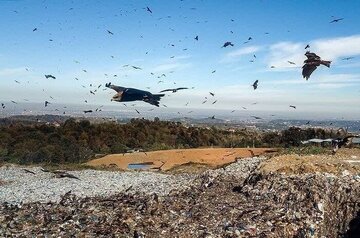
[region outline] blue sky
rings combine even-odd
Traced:
[[[225,109],[241,111],[243,106],[251,110],[292,112],[288,105],[297,105],[297,113],[323,113],[327,115],[339,114],[360,116],[360,31],[358,25],[360,21],[360,1],[149,1],[0,1],[0,27],[2,31],[0,39],[0,102],[27,100],[31,102],[73,103],[83,104],[86,99],[90,104],[115,105],[110,99],[114,92],[101,87],[95,95],[88,93],[99,85],[110,81],[114,84],[148,90],[155,93],[165,88],[186,86],[195,88],[174,94],[170,93],[162,102],[170,108],[183,108],[186,103],[192,108]],[[301,70],[306,44],[310,44],[312,50],[324,59],[333,61],[330,69],[323,67],[318,68],[307,82],[301,77]],[[259,80],[259,88],[254,91],[250,86],[255,80]],[[227,41],[234,43],[234,47],[220,48]],[[44,74],[56,75],[56,80],[45,79]],[[143,70],[136,70],[122,65],[137,65]],[[337,23],[328,23],[335,18],[345,18]],[[251,36],[252,40],[248,44],[243,43]],[[214,98],[209,95],[210,91],[216,93]],[[345,62],[344,57],[355,57]],[[286,61],[293,61],[297,65],[291,65]],[[146,12],[147,5],[153,13]],[[107,34],[107,30],[112,31],[114,35]],[[140,106],[146,106],[141,102],[136,102]],[[199,37],[199,41],[194,40],[195,35]]]

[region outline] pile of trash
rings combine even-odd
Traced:
[[[245,178],[238,177],[224,173],[202,173],[195,181],[189,189],[179,191],[175,190],[165,196],[160,196],[156,194],[132,193],[122,193],[108,197],[79,198],[70,192],[64,195],[60,202],[38,203],[31,203],[20,205],[16,205],[4,203],[0,207],[0,236],[36,237],[41,235],[47,237],[54,235],[58,237],[84,236],[89,237],[246,237],[354,237],[360,233],[360,179],[354,175],[338,176],[327,174],[316,174],[288,175],[275,173],[261,174],[255,170]]]

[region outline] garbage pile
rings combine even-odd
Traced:
[[[336,176],[328,174],[308,174],[300,175],[270,174],[262,174],[255,170],[245,178],[238,177],[224,173],[204,173],[198,176],[191,188],[181,191],[173,191],[168,195],[160,197],[156,194],[130,193],[122,193],[108,197],[78,198],[70,192],[64,195],[60,202],[38,203],[31,203],[20,205],[9,204],[5,203],[0,206],[0,237],[12,236],[19,237],[127,237],[284,237],[356,237],[360,228],[360,208],[359,204],[360,192],[360,178],[352,175],[344,176]]]

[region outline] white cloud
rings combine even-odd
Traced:
[[[352,36],[342,37],[322,39],[318,39],[310,41],[310,50],[321,56],[325,60],[337,61],[340,58],[352,56],[360,55],[360,35],[354,35]],[[303,42],[279,42],[269,47],[268,66],[275,66],[274,71],[293,70],[302,66],[303,62],[306,58],[304,54],[306,50],[304,49],[307,43]],[[290,61],[296,63],[296,65],[292,65],[287,62]]]

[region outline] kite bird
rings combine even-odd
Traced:
[[[221,47],[224,48],[225,48],[229,46],[234,46],[234,44],[230,42],[225,42],[223,46]]]
[[[159,103],[160,99],[166,94],[153,94],[147,91],[145,91],[133,88],[127,88],[119,86],[112,85],[111,83],[107,83],[105,86],[114,90],[117,92],[110,101],[124,102],[137,101],[143,101],[145,102],[153,105],[159,107]]]
[[[310,53],[312,52],[308,51],[304,54],[307,58],[304,62],[304,64],[302,72],[303,78],[306,78],[307,81],[314,70],[315,71],[318,66],[320,66],[320,64],[327,66],[325,67],[330,67],[331,61],[327,61],[321,60],[321,58],[317,55],[314,53]]]
[[[257,89],[258,85],[258,80],[256,80],[252,85],[252,86],[254,89],[255,91]]]
[[[45,75],[46,79],[53,78],[51,79],[56,79],[56,77],[52,75]]]
[[[344,146],[350,146],[352,143],[353,138],[360,138],[360,135],[349,135],[343,138],[340,138],[334,139],[331,141],[332,147],[332,152],[334,155],[337,151],[339,149]]]
[[[176,92],[179,90],[189,89],[186,87],[179,87],[181,88],[167,89],[160,91],[160,93],[165,92],[169,92],[167,91],[175,93]]]

